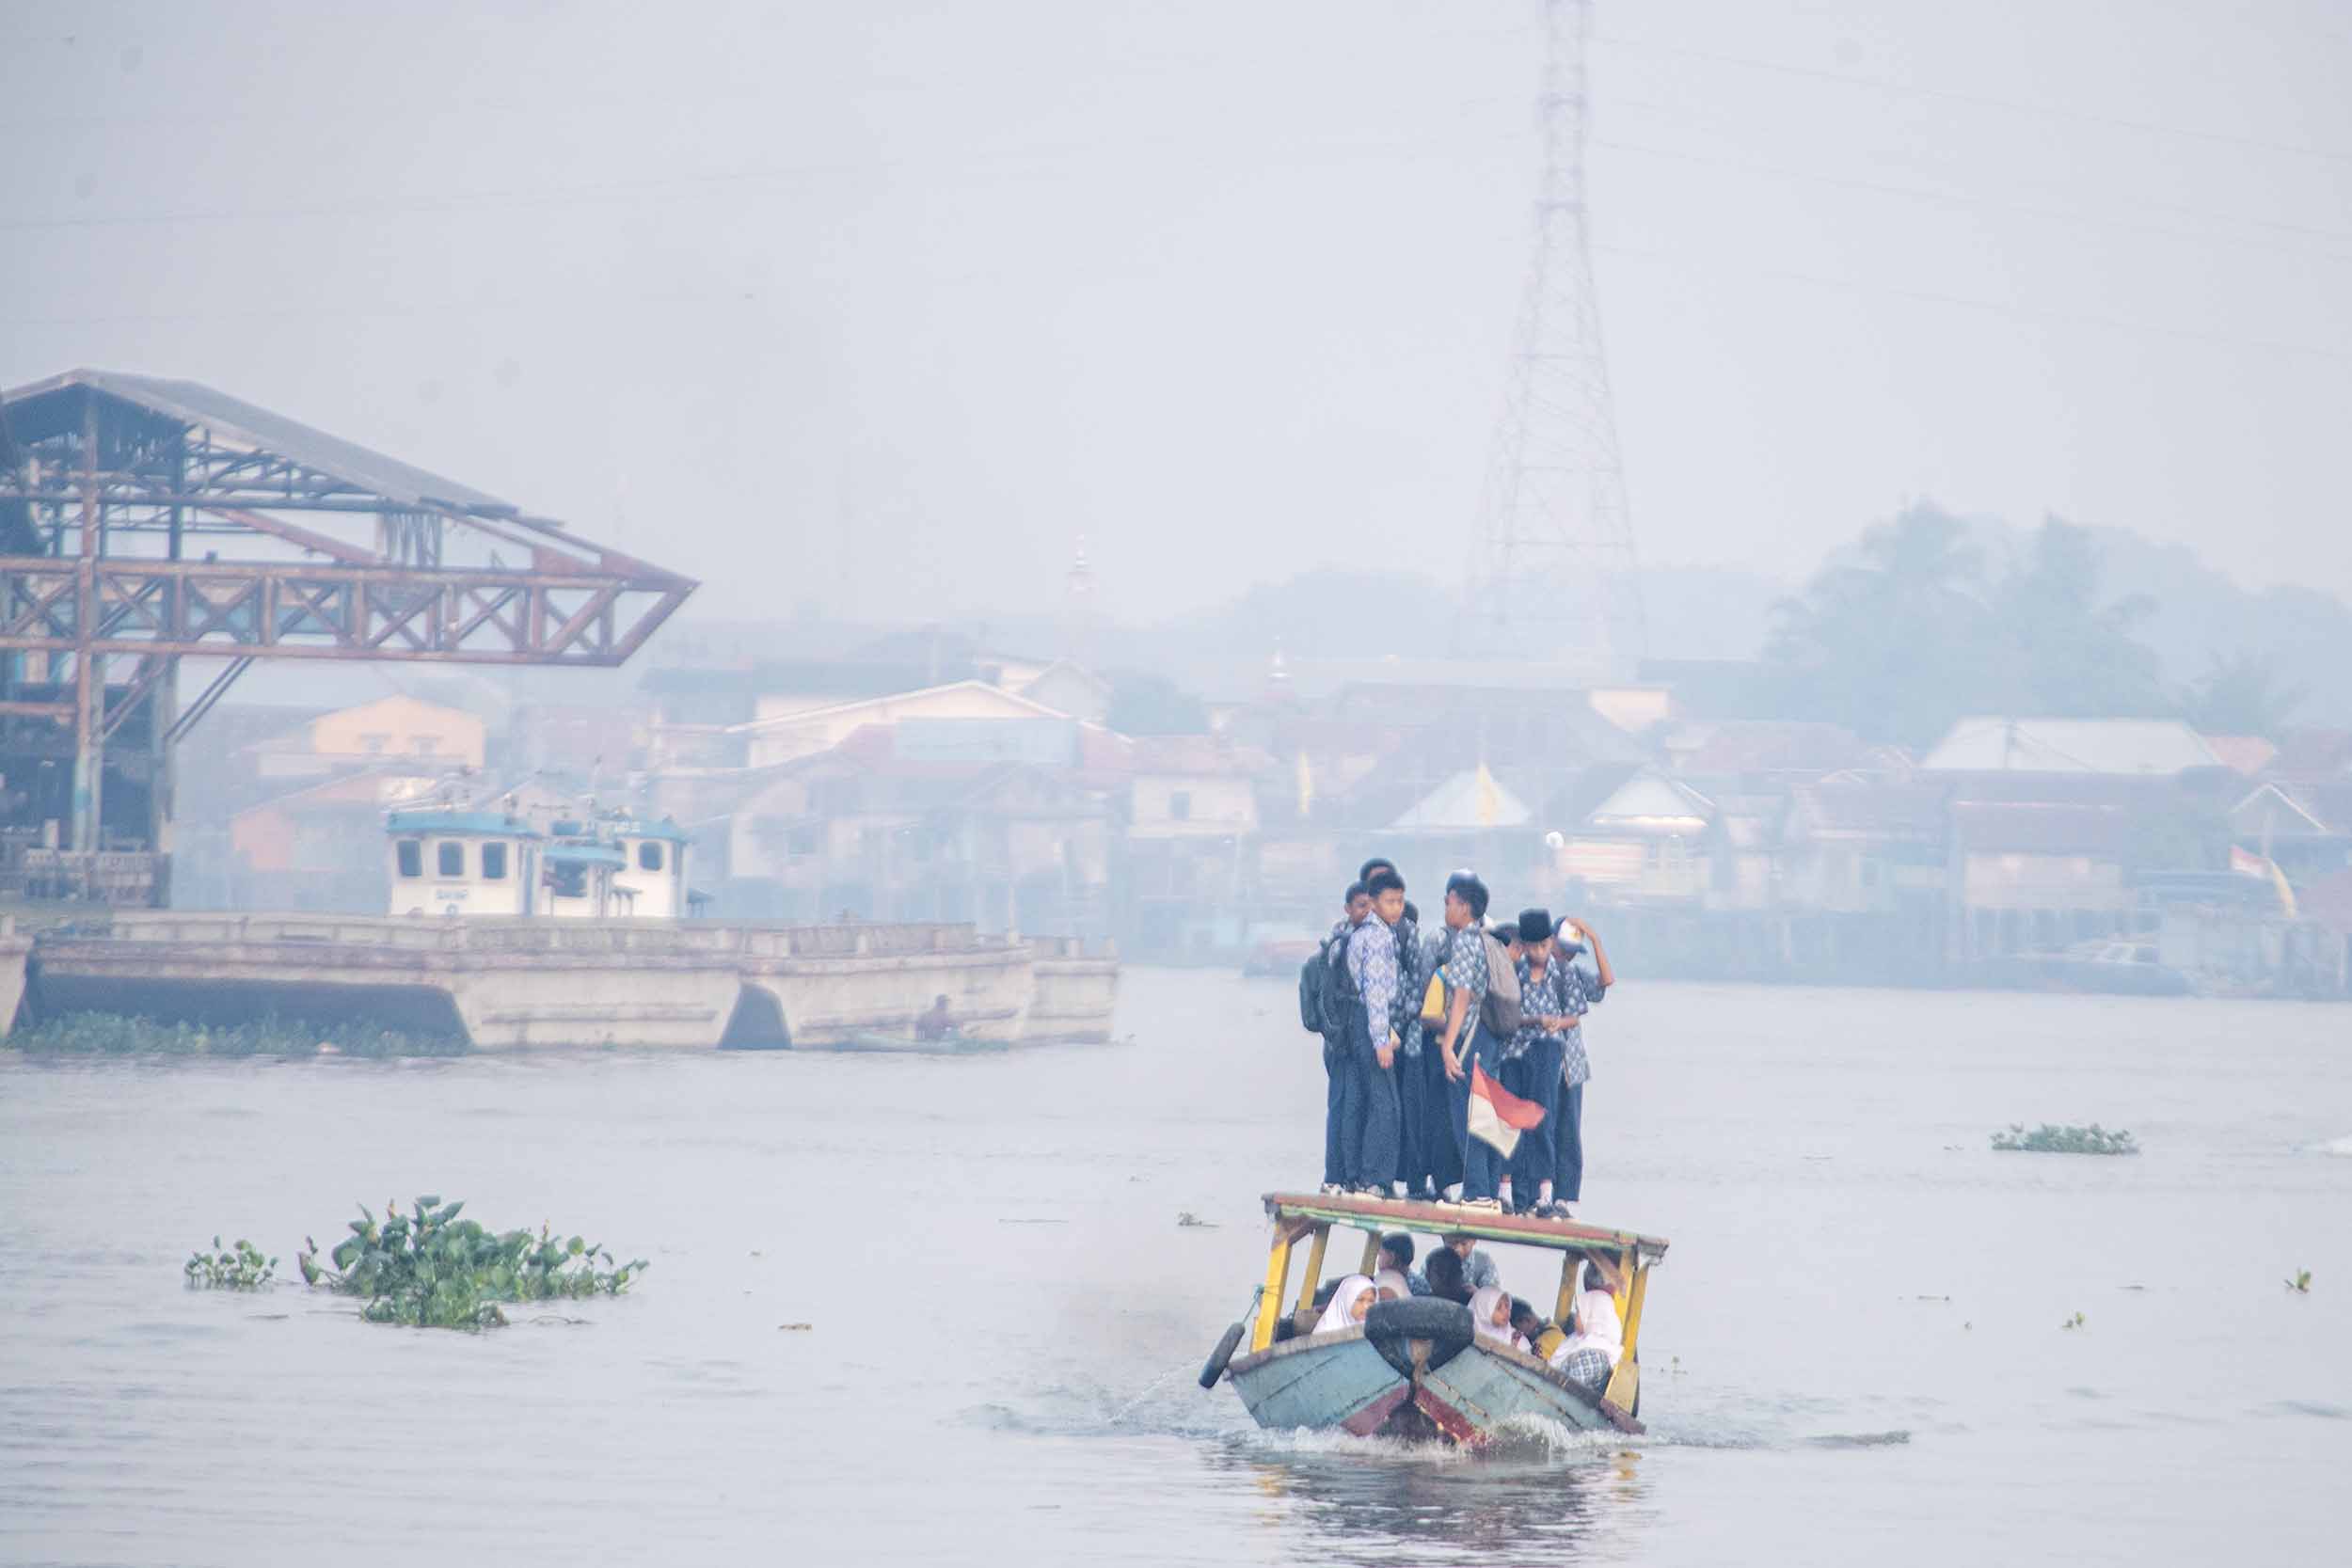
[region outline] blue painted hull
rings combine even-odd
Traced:
[[[1438,1367],[1419,1366],[1411,1377],[1400,1372],[1365,1337],[1360,1325],[1278,1343],[1266,1351],[1234,1358],[1227,1373],[1253,1418],[1266,1429],[1343,1430],[1359,1435],[1439,1436],[1469,1446],[1485,1444],[1516,1421],[1534,1417],[1575,1430],[1641,1433],[1642,1427],[1629,1414],[1551,1370],[1533,1355],[1480,1339]]]

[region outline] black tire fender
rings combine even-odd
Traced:
[[[1409,1342],[1422,1339],[1431,1342],[1425,1365],[1432,1368],[1441,1367],[1469,1346],[1474,1334],[1469,1307],[1454,1301],[1425,1296],[1375,1304],[1362,1322],[1367,1338],[1391,1365],[1406,1377],[1414,1370]]]
[[[1213,1388],[1224,1374],[1245,1333],[1245,1323],[1235,1321],[1223,1334],[1203,1367],[1199,1381],[1203,1388]]]

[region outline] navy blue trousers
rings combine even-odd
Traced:
[[[1559,1103],[1557,1154],[1554,1167],[1555,1201],[1573,1202],[1580,1200],[1583,1158],[1581,1127],[1581,1115],[1584,1085],[1562,1087]]]
[[[1322,1182],[1327,1184],[1345,1184],[1350,1178],[1343,1162],[1343,1124],[1345,1044],[1327,1038],[1323,1047],[1323,1060],[1327,1074],[1327,1108]]]
[[[1499,1047],[1472,1018],[1465,1022],[1468,1043],[1456,1042],[1463,1076],[1450,1083],[1451,1129],[1461,1169],[1462,1196],[1466,1199],[1497,1196],[1502,1164],[1501,1152],[1483,1139],[1470,1134],[1468,1121],[1473,1063],[1483,1067],[1490,1079],[1499,1079]]]
[[[1387,1069],[1378,1065],[1372,1022],[1364,1006],[1359,1002],[1353,1007],[1350,1038],[1342,1058],[1341,1164],[1345,1184],[1376,1186],[1386,1193],[1399,1164],[1400,1123],[1397,1081],[1404,1058]],[[1381,1020],[1378,1042],[1387,1041],[1386,1019]]]
[[[1560,1100],[1564,1090],[1563,1063],[1564,1044],[1556,1036],[1539,1036],[1523,1055],[1504,1065],[1504,1086],[1511,1092],[1543,1106],[1545,1118],[1536,1128],[1523,1132],[1509,1164],[1517,1200],[1533,1202],[1544,1181],[1555,1181],[1559,1156]]]

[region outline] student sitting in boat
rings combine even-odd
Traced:
[[[1410,1296],[1409,1281],[1402,1272],[1384,1267],[1374,1276],[1377,1299],[1382,1302],[1406,1300]]]
[[[1513,1296],[1510,1306],[1510,1325],[1531,1350],[1548,1326],[1528,1303]]]
[[[1511,1314],[1512,1298],[1499,1287],[1489,1286],[1476,1291],[1469,1305],[1475,1335],[1482,1339],[1525,1351],[1529,1347],[1512,1326]]]
[[[1379,1265],[1383,1272],[1393,1272],[1409,1281],[1413,1273],[1412,1266],[1416,1252],[1416,1244],[1410,1235],[1400,1231],[1383,1235],[1379,1244]],[[1425,1293],[1425,1288],[1416,1287],[1409,1291],[1414,1294]]]
[[[1414,1293],[1468,1304],[1474,1292],[1464,1279],[1460,1256],[1445,1247],[1431,1254],[1422,1274],[1413,1277],[1420,1287]]]
[[[1444,1239],[1444,1245],[1461,1259],[1463,1277],[1472,1291],[1501,1284],[1499,1273],[1490,1255],[1477,1246],[1475,1236],[1457,1232],[1448,1234]]]
[[[1347,1327],[1362,1321],[1377,1299],[1375,1282],[1366,1275],[1353,1275],[1343,1278],[1313,1331],[1319,1334]]]
[[[1615,1302],[1616,1285],[1613,1269],[1596,1258],[1580,1266],[1586,1283],[1574,1296],[1573,1312],[1575,1330],[1555,1347],[1547,1358],[1549,1367],[1586,1387],[1597,1390],[1605,1386],[1623,1354],[1622,1328]]]

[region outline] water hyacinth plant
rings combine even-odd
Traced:
[[[611,1252],[576,1235],[559,1239],[548,1229],[493,1232],[472,1220],[459,1218],[464,1204],[429,1196],[418,1197],[408,1213],[389,1202],[382,1222],[366,1206],[330,1255],[331,1267],[319,1263],[316,1243],[309,1239],[296,1259],[307,1284],[363,1299],[362,1319],[415,1326],[481,1329],[506,1323],[499,1304],[618,1294],[649,1265],[642,1259],[616,1266]]]
[[[1992,1148],[1996,1150],[2109,1155],[2137,1154],[2139,1150],[2129,1131],[2106,1132],[2096,1123],[2088,1126],[2042,1124],[2029,1132],[2021,1122],[1992,1135]]]
[[[248,1242],[240,1238],[231,1248],[225,1248],[217,1235],[213,1240],[211,1252],[195,1251],[183,1270],[189,1289],[259,1290],[272,1280],[278,1259],[267,1258]]]
[[[10,1034],[7,1045],[35,1055],[167,1055],[233,1057],[309,1057],[329,1049],[339,1054],[367,1057],[441,1056],[464,1053],[465,1040],[448,1036],[408,1033],[351,1021],[325,1024],[271,1016],[231,1024],[167,1022],[142,1016],[81,1011],[51,1018]]]

